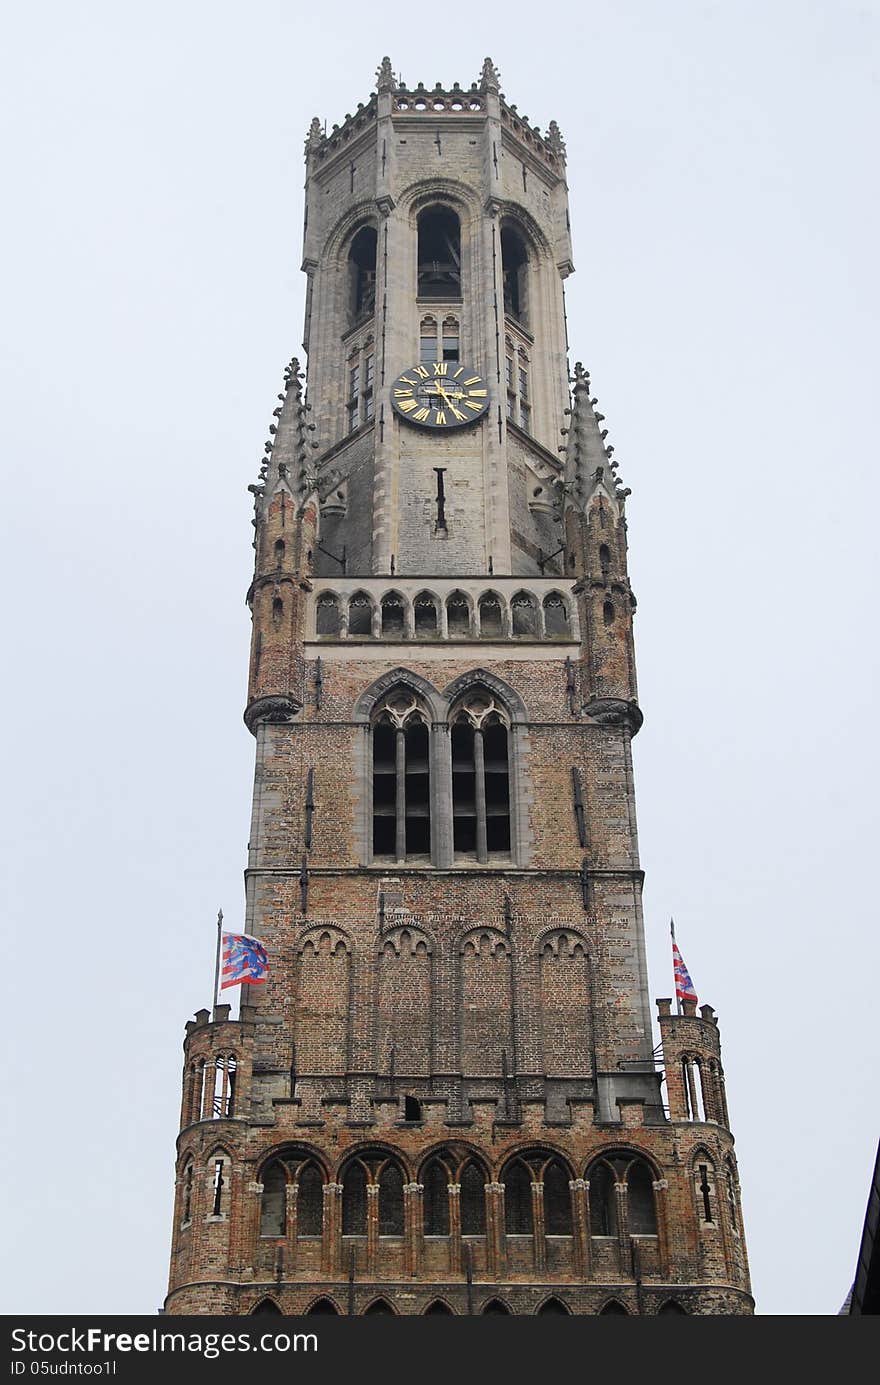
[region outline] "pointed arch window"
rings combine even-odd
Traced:
[[[367,317],[372,317],[375,311],[377,242],[377,228],[373,225],[364,225],[352,237],[348,259],[349,305],[349,325],[353,326]]]
[[[423,211],[418,218],[418,292],[419,298],[454,300],[461,298],[460,218],[449,208],[434,206]]]
[[[406,689],[384,699],[375,716],[372,733],[373,755],[373,855],[398,861],[429,855],[431,848],[431,808],[428,717],[426,710],[416,697]]]
[[[506,714],[490,695],[477,690],[454,710],[451,719],[453,802],[453,843],[455,853],[475,857],[478,862],[487,862],[490,855],[509,854],[511,842],[508,725]]]
[[[617,1236],[619,1228],[618,1216],[620,1195],[618,1188],[625,1189],[627,1211],[626,1224],[629,1235],[657,1235],[657,1223],[652,1170],[643,1160],[624,1151],[604,1156],[593,1163],[587,1174],[590,1187],[590,1208],[591,1234],[595,1236]]]
[[[438,618],[437,603],[434,597],[428,592],[422,592],[417,595],[413,603],[414,621],[414,630],[417,638],[436,637],[438,633]]]
[[[512,224],[503,222],[501,228],[501,246],[504,310],[505,314],[524,326],[528,326],[528,270],[529,258],[526,242],[519,230]]]

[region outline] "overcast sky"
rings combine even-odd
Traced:
[[[877,1028],[877,640],[878,4],[843,0],[613,0],[472,7],[443,21],[384,3],[45,3],[29,0],[6,16],[0,99],[6,149],[0,422],[6,501],[2,508],[6,652],[2,847],[7,898],[7,1121],[4,1230],[13,1229],[3,1312],[154,1312],[166,1289],[183,1022],[210,999],[216,908],[240,924],[254,744],[241,723],[247,672],[251,497],[282,368],[302,339],[302,143],[313,114],[334,123],[369,97],[383,52],[410,84],[475,80],[487,52],[500,67],[505,95],[543,128],[555,117],[567,141],[576,274],[567,284],[571,355],[588,366],[630,496],[629,531],[643,725],[634,750],[653,996],[670,994],[669,913],[698,993],[718,1010],[758,1312],[835,1314],[852,1280],[880,1124]]]

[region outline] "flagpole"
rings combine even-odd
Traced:
[[[218,911],[217,924],[217,931],[214,982],[213,997],[213,1007],[219,1003],[219,994],[218,990],[219,984],[220,960],[221,950],[221,935],[223,916],[222,908]]]
[[[676,995],[676,1007],[678,1016],[682,1014],[681,1002],[678,993],[678,988],[677,981],[675,977],[675,965],[674,967],[674,987]],[[670,921],[670,931],[672,944],[674,950],[675,942],[675,937],[674,920],[671,916]],[[674,956],[673,950],[673,961],[675,961]]]

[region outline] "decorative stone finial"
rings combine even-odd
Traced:
[[[500,73],[489,56],[484,59],[481,73],[480,88],[482,91],[491,92],[498,94],[500,91]]]
[[[566,148],[565,143],[558,125],[555,120],[550,122],[548,132],[549,144],[554,153],[565,159],[566,155]]]
[[[376,74],[377,80],[377,89],[380,93],[393,91],[395,87],[395,83],[390,58],[385,55],[382,59]]]
[[[307,148],[313,147],[320,143],[323,137],[322,125],[320,120],[316,115],[312,119],[309,129],[306,142]]]

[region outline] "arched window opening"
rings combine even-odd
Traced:
[[[614,1174],[610,1167],[602,1161],[593,1166],[588,1175],[589,1190],[591,1234],[595,1236],[617,1236],[617,1213]]]
[[[480,633],[483,638],[500,637],[503,633],[503,625],[502,608],[499,598],[493,593],[486,593],[479,598]]]
[[[358,591],[350,597],[348,609],[348,632],[350,636],[357,637],[371,636],[373,610],[372,603],[366,592]]]
[[[714,1201],[714,1168],[708,1160],[697,1162],[694,1169],[695,1192],[701,1221],[710,1224],[715,1222],[713,1205]]]
[[[414,602],[414,622],[415,636],[423,638],[436,637],[438,632],[438,620],[437,605],[435,599],[428,593],[423,592],[417,595]]]
[[[286,1231],[286,1197],[287,1177],[285,1167],[281,1160],[275,1160],[265,1170],[262,1177],[260,1235],[266,1237],[283,1237]]]
[[[422,212],[418,221],[418,294],[420,298],[455,300],[461,297],[460,226],[457,215],[448,208],[433,207]]]
[[[620,1303],[616,1300],[611,1300],[603,1306],[598,1315],[629,1315],[628,1310]]]
[[[192,1199],[194,1168],[192,1160],[188,1160],[183,1172],[182,1212],[181,1221],[183,1225],[189,1224],[192,1217]]]
[[[404,600],[398,592],[390,592],[383,596],[381,602],[381,628],[383,637],[401,639],[405,638],[405,609]]]
[[[339,1311],[332,1301],[324,1297],[319,1299],[310,1307],[306,1311],[306,1315],[339,1315]]]
[[[606,600],[603,604],[603,621],[606,627],[613,624],[615,617],[615,609],[612,600]]]
[[[545,597],[543,603],[545,634],[550,638],[563,638],[568,637],[570,633],[566,608],[564,601],[559,593],[552,592]]]
[[[470,636],[470,609],[467,598],[461,591],[454,591],[448,597],[446,602],[448,635],[452,638],[466,638]]]
[[[365,1309],[364,1315],[372,1315],[379,1314],[394,1315],[394,1311],[385,1299],[381,1299],[376,1300]]]
[[[204,1058],[195,1060],[190,1069],[189,1084],[189,1093],[186,1114],[186,1123],[190,1124],[199,1121],[202,1117],[206,1066]]]
[[[481,1311],[482,1315],[494,1315],[498,1314],[511,1315],[510,1310],[504,1303],[497,1299],[492,1299],[485,1305]]]
[[[527,432],[531,432],[531,404],[529,362],[526,353],[520,348],[517,359],[517,376],[519,411],[519,425]]]
[[[360,1161],[356,1160],[347,1166],[343,1176],[342,1213],[342,1227],[343,1235],[366,1236],[367,1196],[367,1173]]]
[[[658,1315],[668,1314],[679,1315],[687,1315],[686,1311],[680,1304],[673,1300],[667,1300],[658,1310]]]
[[[653,1185],[653,1176],[648,1166],[639,1160],[635,1160],[630,1166],[626,1174],[628,1213],[628,1229],[631,1235],[657,1235],[657,1227]]]
[[[450,1229],[448,1182],[448,1171],[441,1160],[434,1158],[426,1168],[422,1177],[423,1189],[423,1212],[424,1232],[425,1236],[449,1236]]]
[[[404,1120],[408,1122],[417,1122],[421,1121],[423,1116],[421,1102],[416,1098],[407,1094],[404,1098]]]
[[[273,1315],[275,1316],[282,1315],[282,1310],[272,1299],[264,1298],[254,1308],[251,1315]]]
[[[276,629],[280,627],[283,617],[283,600],[279,597],[274,597],[272,603],[272,621],[273,625]]]
[[[365,224],[353,237],[349,252],[350,326],[375,313],[377,241],[377,231],[375,226]]]
[[[537,613],[534,598],[528,592],[520,591],[513,596],[511,603],[512,625],[512,633],[514,637],[529,638],[536,639],[538,634]]]
[[[228,1161],[222,1157],[216,1157],[213,1161],[212,1194],[211,1215],[216,1217],[225,1216],[226,1202],[227,1165]]]
[[[424,713],[411,693],[405,690],[390,696],[379,710],[373,729],[373,851],[376,856],[393,856],[396,860],[430,855],[431,844],[429,734]]]
[[[460,329],[458,321],[454,316],[448,315],[444,320],[442,327],[441,358],[444,362],[457,363],[460,359]]]
[[[599,549],[599,556],[601,573],[603,578],[607,579],[610,571],[611,555],[608,545],[602,543]]]
[[[492,699],[485,694],[477,693],[453,716],[452,733],[453,808],[453,843],[455,853],[475,855],[478,861],[487,861],[490,854],[509,854],[511,845],[509,763],[506,725]]]
[[[436,318],[429,316],[423,319],[420,325],[420,363],[424,365],[431,365],[437,361],[437,349],[438,339]]]
[[[308,1164],[300,1172],[298,1178],[297,1217],[297,1235],[302,1237],[321,1236],[323,1227],[323,1195],[324,1185],[322,1176],[318,1168],[313,1164]]]
[[[560,1162],[554,1159],[545,1167],[543,1175],[543,1197],[545,1229],[547,1235],[567,1236],[572,1234],[571,1200],[568,1173]]]
[[[505,314],[515,319],[523,325],[527,325],[528,295],[528,255],[525,242],[521,234],[512,225],[502,223],[501,234],[501,244],[504,308]]]
[[[217,1119],[230,1118],[234,1115],[237,1062],[233,1054],[219,1054],[214,1061],[214,1088],[212,1104],[212,1116]]]
[[[341,629],[340,614],[337,597],[331,593],[323,593],[318,599],[316,605],[316,633],[318,637],[338,637]]]
[[[282,567],[285,553],[285,544],[283,540],[279,539],[275,541],[274,549],[276,568],[279,569]]]
[[[570,1315],[570,1311],[557,1297],[551,1297],[544,1302],[537,1310],[538,1315]]]
[[[691,1056],[685,1056],[682,1061],[683,1079],[688,1119],[695,1121],[705,1121],[705,1114],[702,1066],[699,1059]]]
[[[401,1172],[395,1164],[389,1163],[382,1169],[379,1179],[378,1210],[378,1229],[380,1235],[402,1236],[404,1232],[403,1182]]]
[[[375,856],[394,856],[396,851],[396,730],[389,720],[381,720],[373,727],[373,851]]]
[[[486,1222],[485,1197],[485,1175],[478,1165],[470,1161],[460,1173],[460,1218],[462,1235],[480,1236],[485,1234]]]
[[[425,1310],[424,1315],[454,1315],[452,1309],[441,1300],[434,1300]]]
[[[532,1174],[524,1164],[517,1160],[507,1168],[502,1178],[504,1184],[505,1230],[507,1235],[531,1235],[533,1230],[532,1185]]]

